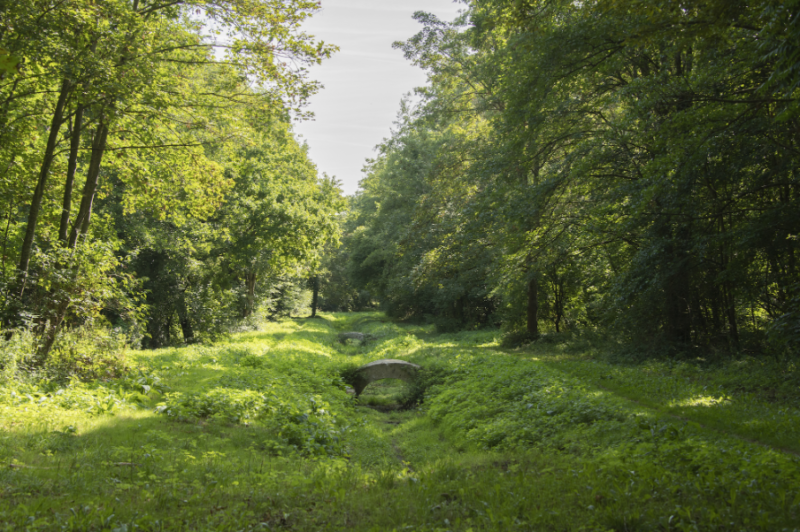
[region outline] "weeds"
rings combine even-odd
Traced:
[[[560,337],[509,353],[498,350],[499,332],[490,330],[435,335],[429,327],[393,324],[375,312],[266,324],[265,329],[238,334],[215,346],[193,346],[127,354],[131,370],[119,378],[27,382],[7,378],[0,390],[0,530],[455,530],[793,530],[800,519],[800,465],[796,457],[768,446],[796,437],[800,422],[790,402],[764,401],[758,390],[775,382],[767,366],[753,372],[753,361],[734,362],[752,370],[746,379],[724,366],[711,369],[689,364],[614,365],[602,358],[601,346],[581,338]],[[402,358],[423,366],[416,382],[380,381],[371,384],[357,401],[346,392],[347,371],[379,358]],[[338,331],[364,331],[379,337],[367,346],[338,344]]]

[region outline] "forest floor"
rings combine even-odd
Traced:
[[[294,530],[800,530],[800,413],[794,367],[743,358],[714,366],[691,362],[612,363],[605,355],[608,345],[585,338],[554,337],[514,351],[498,348],[498,330],[436,334],[428,327],[394,323],[378,313],[352,313],[268,323],[259,331],[240,333],[219,344],[128,353],[131,371],[125,378],[91,383],[0,383],[0,530],[183,531]],[[419,382],[380,381],[370,385],[359,399],[352,398],[342,377],[358,365],[383,358],[401,358],[423,366]],[[338,343],[338,332],[368,332],[378,338],[364,345]],[[425,401],[413,408],[400,407],[422,397]]]

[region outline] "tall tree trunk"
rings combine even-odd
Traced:
[[[528,283],[527,294],[528,298],[527,305],[527,331],[530,335],[535,337],[539,335],[538,322],[538,312],[539,308],[538,303],[538,279],[535,275]]]
[[[256,273],[246,272],[245,274],[246,296],[244,312],[242,317],[245,318],[253,314],[255,309],[255,295],[256,277]]]
[[[102,120],[95,133],[92,146],[91,159],[83,192],[83,196],[80,208],[72,227],[68,244],[70,248],[75,248],[79,234],[87,234],[89,226],[93,202],[98,183],[100,167],[106,144],[108,132],[108,127]]]
[[[711,291],[710,303],[711,309],[711,317],[713,332],[714,335],[718,335],[722,332],[723,328],[721,316],[721,305],[720,301],[722,297],[720,291],[720,287],[715,283],[713,283]]]
[[[674,227],[666,217],[659,217],[656,221],[656,235],[667,242],[662,260],[662,267],[666,269],[663,288],[664,294],[665,332],[668,340],[680,344],[688,344],[691,340],[691,321],[690,306],[691,296],[689,258],[687,251],[689,238],[689,231],[687,227]]]
[[[46,361],[58,335],[62,324],[66,316],[69,304],[68,300],[63,300],[57,303],[53,316],[43,335],[43,342],[37,351],[34,361],[34,366],[42,367]]]
[[[678,258],[673,266],[677,269],[668,277],[665,289],[667,328],[666,326],[667,337],[672,341],[686,344],[691,342],[691,324],[690,303],[691,291],[689,281],[688,265],[685,264],[685,258]]]
[[[319,276],[315,275],[312,281],[312,286],[313,290],[312,295],[312,309],[311,316],[312,318],[316,317],[317,308],[318,304],[319,286]]]
[[[734,350],[739,350],[739,338],[737,321],[735,303],[734,289],[731,283],[726,282],[724,287],[725,301],[725,310],[729,328],[730,347]]]
[[[65,105],[71,86],[69,80],[63,80],[51,123],[49,136],[41,166],[38,182],[31,200],[27,226],[20,254],[20,260],[18,268],[21,279],[20,295],[24,292],[25,280],[27,276],[39,212],[42,203],[47,181],[54,158],[54,153],[59,131],[63,121],[63,113]]]
[[[453,316],[457,323],[459,327],[465,323],[464,308],[464,296],[460,296],[458,299],[453,302]]]
[[[188,344],[193,343],[195,339],[194,334],[184,296],[181,295],[178,302],[178,313],[180,324],[184,339],[184,342]]]
[[[96,191],[99,174],[100,163],[105,146],[108,130],[106,125],[101,123],[96,132],[93,144],[91,161],[84,190],[84,195],[80,210],[73,227],[68,244],[71,249],[76,247],[78,235],[78,225],[81,224],[81,233],[85,234],[88,230],[93,198]],[[49,326],[45,332],[45,341],[40,348],[37,357],[41,364],[45,363],[68,309],[68,301],[56,304]]]
[[[70,149],[61,218],[59,230],[59,240],[66,244],[67,242],[73,185],[77,164],[77,158],[80,145],[80,139],[84,107],[79,105],[76,111],[70,134]],[[54,316],[44,334],[44,340],[37,353],[37,363],[43,365],[56,339],[68,309],[68,301],[56,302]]]
[[[563,317],[565,304],[564,295],[563,280],[559,278],[557,274],[553,276],[555,281],[554,285],[555,323],[556,332],[560,334],[560,325]]]
[[[82,129],[82,123],[84,107],[79,105],[76,111],[73,124],[71,136],[69,160],[68,161],[67,175],[65,183],[64,196],[62,207],[62,213],[59,230],[59,238],[62,242],[66,243],[68,239],[69,225],[74,179],[77,166],[77,159],[80,146],[80,140]]]

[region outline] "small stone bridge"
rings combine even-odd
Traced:
[[[381,359],[367,364],[361,367],[356,370],[353,385],[356,397],[360,395],[367,385],[374,381],[384,379],[399,379],[409,382],[413,380],[420,366],[402,360],[392,359]]]

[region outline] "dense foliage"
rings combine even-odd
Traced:
[[[390,314],[401,317],[428,317],[445,330],[497,322],[532,339],[544,329],[557,331],[579,327],[614,328],[639,345],[795,354],[798,346],[798,244],[800,201],[798,190],[798,71],[797,53],[798,3],[767,0],[744,3],[713,0],[650,2],[636,0],[546,1],[470,1],[459,19],[450,24],[423,13],[416,14],[425,29],[398,47],[429,74],[430,85],[419,91],[422,101],[416,108],[403,107],[395,131],[365,172],[341,255],[347,263],[350,283],[379,297]]]
[[[2,327],[9,337],[27,328],[34,333],[33,364],[42,366],[65,335],[102,318],[131,340],[157,346],[217,336],[287,294],[317,269],[321,248],[337,239],[338,226],[333,215],[344,208],[336,181],[321,177],[292,132],[291,119],[306,116],[301,106],[319,86],[307,78],[307,66],[329,56],[334,48],[300,31],[300,23],[320,8],[317,2],[302,0],[279,2],[210,0],[163,2],[149,0],[69,1],[3,2],[0,8],[0,216],[2,220],[0,280]]]

